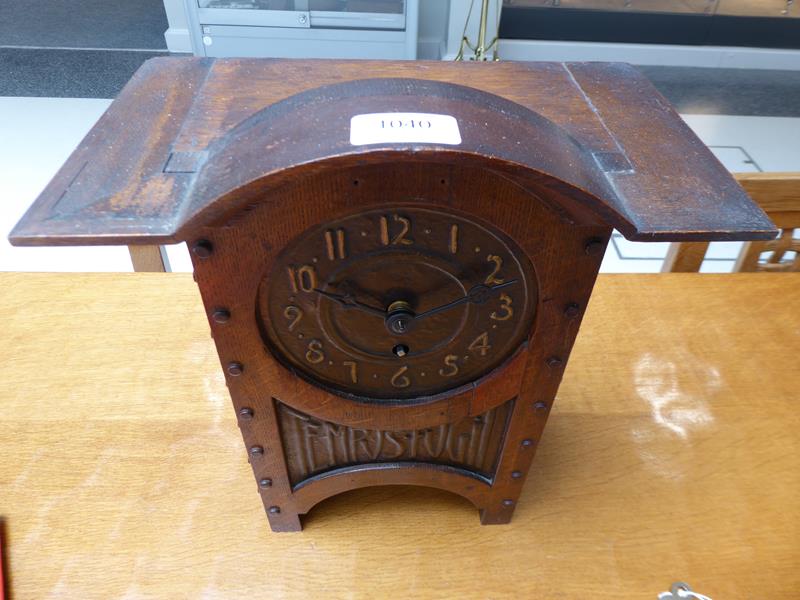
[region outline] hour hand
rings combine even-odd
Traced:
[[[353,308],[384,318],[386,317],[386,311],[382,309],[360,302],[354,298],[352,294],[347,293],[343,294],[338,294],[315,288],[314,291],[322,296],[330,299],[338,303],[347,309]]]

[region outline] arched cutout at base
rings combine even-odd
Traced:
[[[454,493],[468,500],[478,509],[483,508],[491,493],[491,480],[464,469],[437,464],[406,462],[377,463],[339,468],[305,480],[295,487],[293,493],[294,507],[298,514],[305,514],[320,502],[326,499],[350,490],[374,486],[397,485],[410,485],[435,488]]]

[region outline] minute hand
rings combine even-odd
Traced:
[[[483,284],[478,284],[474,286],[468,291],[466,295],[448,303],[419,314],[414,317],[415,321],[440,313],[465,303],[482,304],[486,302],[500,290],[517,283],[516,279],[492,286],[488,286]]]

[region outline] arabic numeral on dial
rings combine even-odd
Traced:
[[[410,219],[395,214],[391,216],[393,222],[400,223],[402,229],[394,236],[390,236],[390,230],[389,219],[385,216],[380,216],[380,238],[381,242],[384,246],[395,245],[410,245],[414,243],[414,240],[406,237],[410,232],[412,223]]]
[[[487,257],[487,262],[493,263],[493,271],[489,274],[485,280],[485,284],[488,285],[500,284],[506,281],[502,278],[496,277],[501,268],[503,263],[501,256],[490,254]]]
[[[446,377],[452,377],[458,374],[459,370],[457,363],[458,356],[454,355],[447,355],[444,359],[445,367],[439,369],[439,375]]]
[[[411,381],[409,377],[405,374],[408,370],[408,366],[403,366],[395,372],[390,381],[393,386],[397,388],[406,388],[411,385]]]
[[[489,318],[499,321],[506,321],[513,316],[512,299],[508,295],[503,293],[499,298],[501,303],[500,310],[491,313]]]
[[[335,230],[326,230],[324,234],[327,257],[332,261],[338,259],[346,259],[345,238],[345,231],[342,229],[337,229]]]
[[[311,292],[317,287],[317,279],[316,272],[313,266],[308,265],[304,265],[298,268],[292,267],[287,267],[287,273],[289,278],[289,282],[292,292],[297,293],[298,291]]]
[[[322,362],[325,358],[323,351],[323,345],[321,341],[315,339],[308,342],[307,351],[305,355],[306,360],[310,363],[315,364]]]
[[[489,344],[488,334],[486,332],[482,333],[472,341],[468,347],[469,351],[478,352],[482,357],[486,356],[491,347]]]
[[[283,312],[284,317],[290,321],[288,328],[291,333],[294,329],[301,320],[303,316],[303,311],[298,306],[290,305],[286,306]]]
[[[357,363],[353,361],[343,361],[343,366],[349,367],[349,371],[350,379],[352,383],[358,383],[357,374]]]

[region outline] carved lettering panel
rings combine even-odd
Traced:
[[[318,419],[295,410],[276,400],[282,439],[292,485],[296,485],[309,477],[337,468],[354,465],[383,462],[417,462],[452,466],[471,471],[487,478],[492,478],[513,403],[509,401],[479,416],[466,418],[456,422],[421,429],[403,430],[378,430],[354,428]]]

